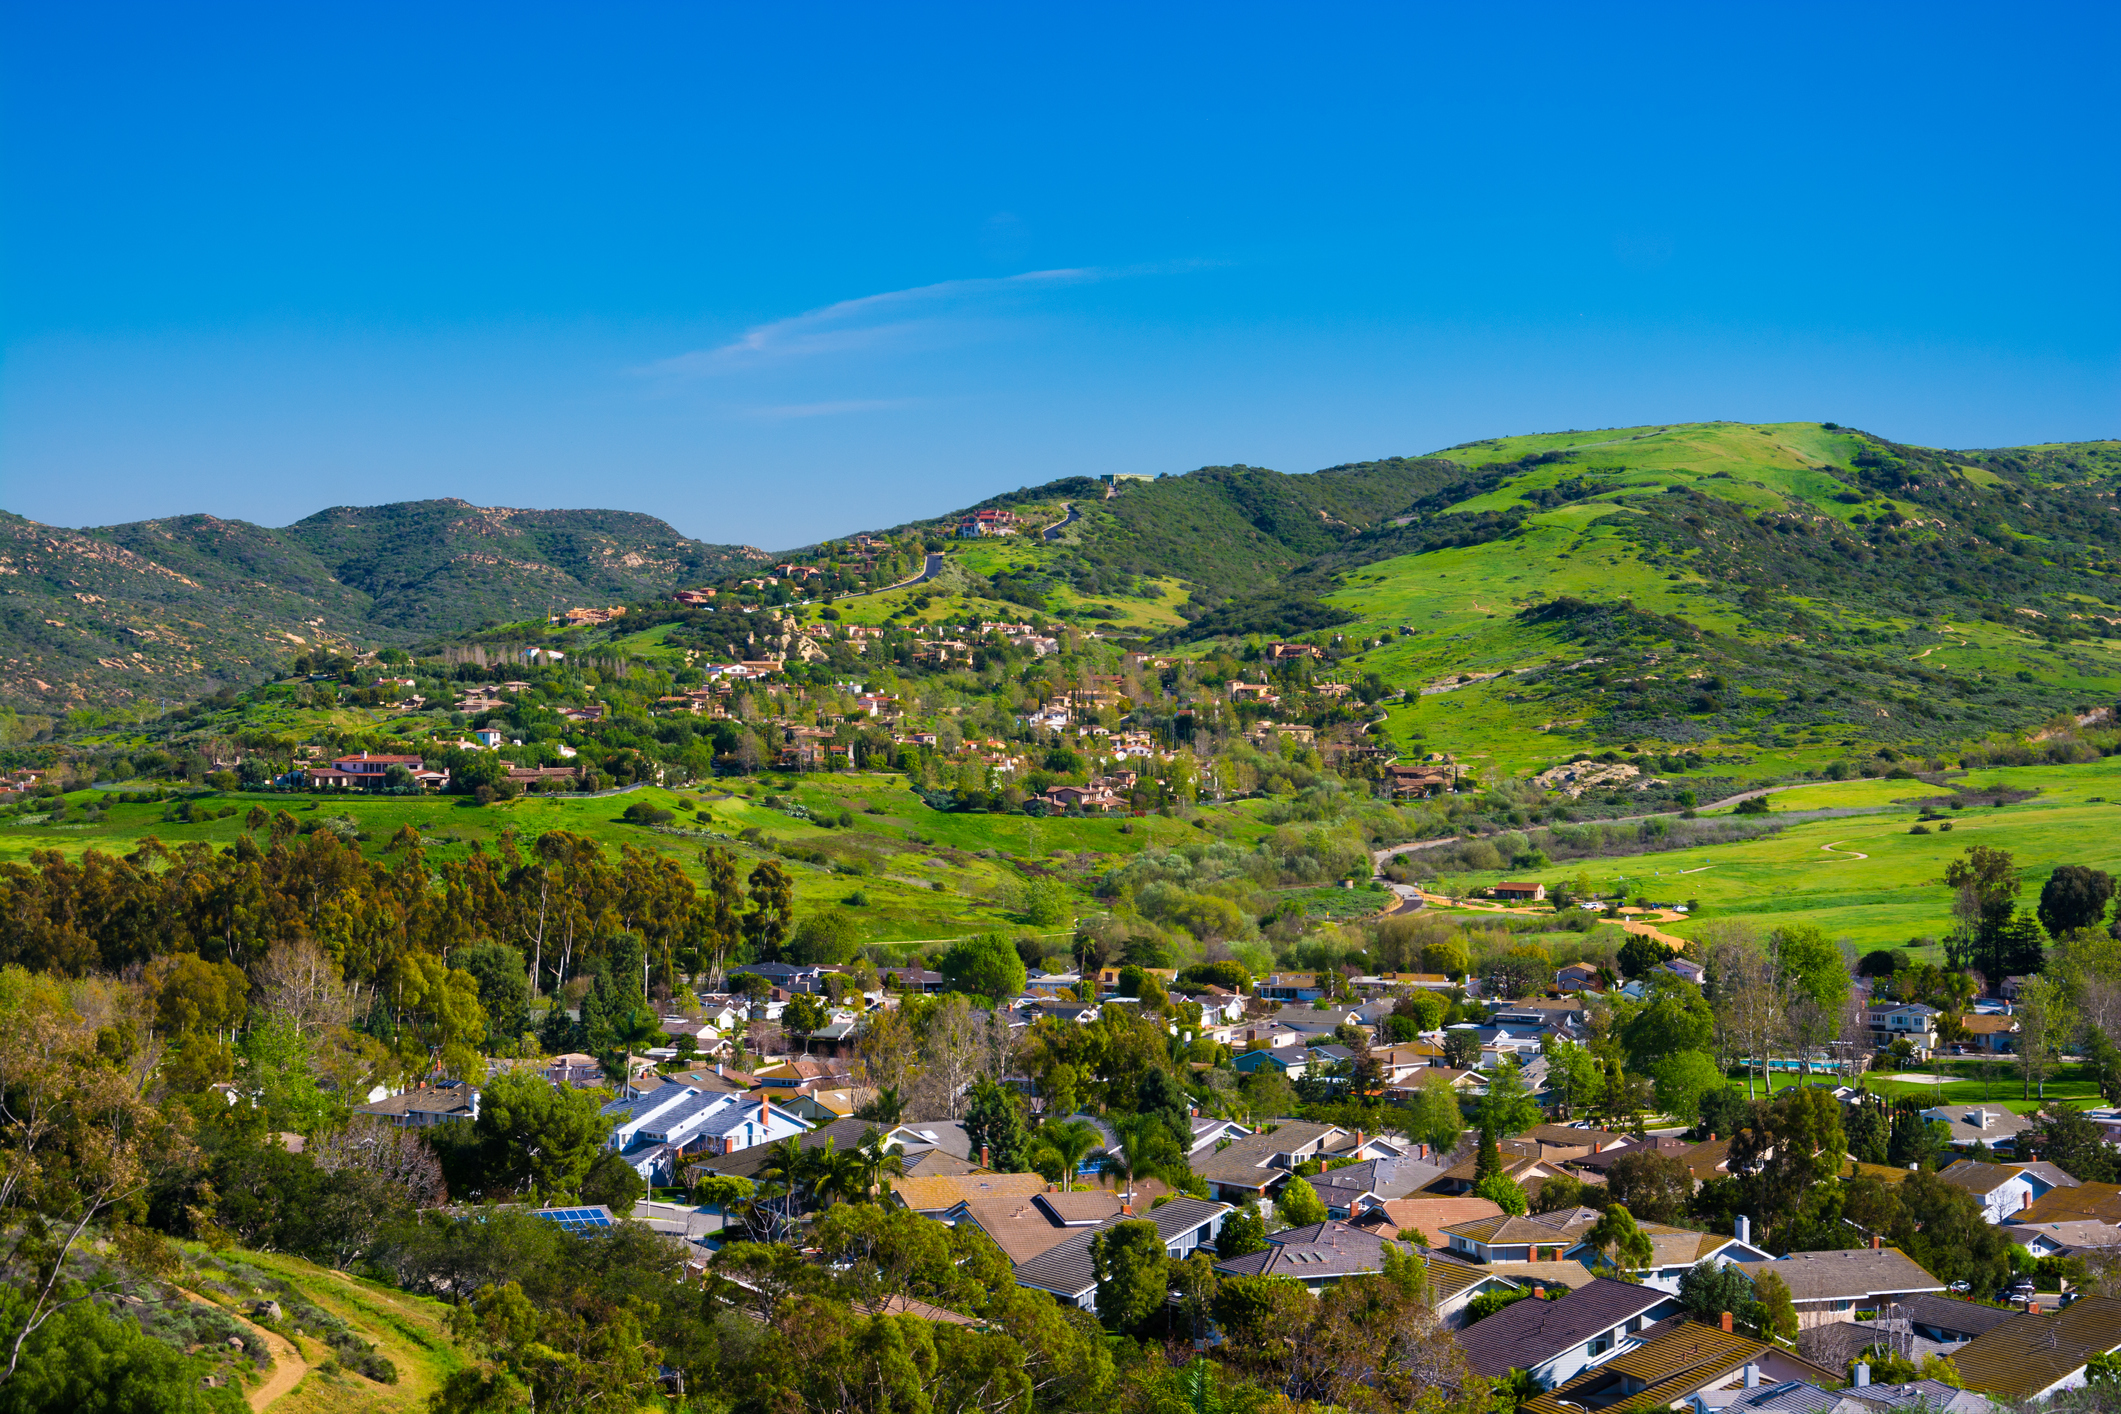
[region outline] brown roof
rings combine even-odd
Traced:
[[[1542,1124],[1525,1131],[1523,1137],[1546,1145],[1584,1147],[1595,1151],[1626,1142],[1627,1136],[1600,1130],[1576,1128],[1558,1124]]]
[[[1756,1282],[1762,1273],[1772,1272],[1782,1279],[1796,1302],[1862,1298],[1887,1294],[1943,1291],[1947,1286],[1897,1249],[1887,1248],[1792,1253],[1779,1261],[1734,1263]]]
[[[1047,1181],[1037,1173],[955,1175],[893,1178],[891,1186],[907,1208],[922,1211],[945,1211],[961,1202],[995,1198],[1029,1198],[1044,1192]]]
[[[1774,1348],[1758,1341],[1678,1317],[1644,1330],[1645,1343],[1597,1366],[1521,1407],[1537,1414],[1579,1414],[1582,1408],[1594,1405],[1603,1414],[1626,1414],[1630,1411],[1660,1409],[1729,1378],[1743,1366]],[[1607,1402],[1591,1391],[1618,1386],[1623,1376],[1644,1386],[1636,1394]],[[1841,1373],[1812,1365],[1814,1383],[1836,1387],[1844,1380]],[[1784,1351],[1782,1359],[1802,1366],[1811,1363]],[[1562,1306],[1580,1297],[1563,1298]]]
[[[2019,1171],[2016,1166],[1986,1163],[1970,1160],[1958,1160],[1949,1165],[1937,1175],[1944,1181],[1976,1195],[1986,1195],[2018,1175]]]
[[[2055,1189],[2035,1200],[2031,1205],[2013,1217],[2019,1223],[2057,1222],[2089,1219],[2109,1223],[2121,1223],[2121,1184],[2086,1182],[2073,1187]]]
[[[1445,1231],[1491,1246],[1529,1244],[1543,1245],[1573,1244],[1603,1216],[1597,1209],[1578,1208],[1516,1217],[1505,1215],[1448,1225]]]
[[[1969,1014],[1961,1017],[1961,1024],[1968,1033],[1976,1035],[1995,1034],[2008,1034],[2019,1030],[2019,1025],[2013,1017],[2001,1014]]]
[[[1376,1231],[1385,1238],[1394,1238],[1412,1228],[1432,1240],[1448,1225],[1501,1216],[1503,1211],[1492,1200],[1468,1196],[1424,1195],[1386,1201],[1355,1219],[1356,1225]]]
[[[1260,1188],[1284,1178],[1289,1170],[1269,1166],[1269,1160],[1277,1153],[1293,1152],[1329,1138],[1337,1131],[1335,1126],[1304,1122],[1287,1122],[1270,1131],[1235,1138],[1217,1151],[1195,1156],[1191,1162],[1195,1175],[1207,1181],[1234,1186]]]
[[[1953,1358],[1967,1388],[2010,1399],[2030,1399],[2081,1369],[2092,1355],[2121,1350],[2121,1300],[2088,1295],[2055,1314],[2021,1314],[1966,1343]]]
[[[1057,1220],[1040,1199],[1016,1197],[981,1198],[966,1204],[970,1219],[998,1245],[1013,1265],[1023,1263],[1059,1244],[1080,1229]],[[1102,1218],[1118,1215],[1120,1205],[1116,1197],[1109,1194],[1072,1194],[1070,1198],[1101,1198],[1103,1205]]]

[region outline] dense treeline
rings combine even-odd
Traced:
[[[467,858],[433,858],[417,831],[403,827],[377,860],[328,827],[303,833],[292,814],[252,807],[244,836],[224,852],[199,842],[170,848],[152,840],[123,858],[90,849],[76,861],[56,851],[38,851],[28,864],[0,864],[0,961],[71,975],[141,966],[157,956],[184,952],[248,967],[281,944],[312,940],[330,954],[349,981],[372,987],[397,981],[416,958],[447,959],[453,949],[494,941],[519,949],[541,989],[558,987],[625,936],[636,937],[665,985],[674,987],[680,973],[718,973],[741,947],[771,959],[790,934],[791,882],[778,863],[764,860],[745,873],[727,852],[706,850],[704,888],[665,856],[622,845],[614,863],[592,839],[556,830],[525,843],[505,831],[491,851],[475,841]]]

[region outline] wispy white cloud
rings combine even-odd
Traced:
[[[913,406],[922,400],[908,399],[863,399],[830,401],[755,408],[749,411],[752,416],[772,420],[819,417],[892,410]]]
[[[971,311],[1013,295],[1102,279],[1107,272],[1086,268],[1031,271],[1007,277],[955,280],[850,299],[754,327],[720,347],[692,351],[647,365],[640,373],[662,377],[703,377],[732,373],[815,356],[895,346],[932,337],[938,325],[953,314]]]

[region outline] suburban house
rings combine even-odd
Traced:
[[[1123,1212],[1093,1226],[1073,1229],[1067,1238],[1015,1267],[1017,1284],[1050,1293],[1059,1300],[1095,1313],[1096,1307],[1096,1278],[1089,1244],[1101,1232],[1133,1217]],[[1232,1208],[1226,1203],[1180,1196],[1138,1217],[1155,1225],[1163,1239],[1167,1256],[1181,1261],[1203,1246],[1212,1246]]]
[[[1867,1009],[1867,1022],[1874,1045],[1883,1048],[1900,1039],[1908,1039],[1921,1054],[1936,1049],[1935,1023],[1940,1011],[1923,1003],[1899,1003],[1872,1006]]]
[[[2073,1187],[2057,1188],[2039,1198],[2015,1217],[2014,1222],[2021,1225],[2089,1220],[2121,1225],[2121,1185],[2095,1182],[2085,1182]]]
[[[1255,986],[1256,993],[1261,999],[1285,1002],[1296,1001],[1312,1001],[1329,993],[1330,985],[1322,983],[1318,973],[1275,973],[1258,979]]]
[[[2086,1366],[2091,1356],[2121,1351],[2121,1299],[2085,1295],[2072,1304],[2052,1314],[2028,1312],[2014,1316],[1968,1342],[1952,1357],[1967,1388],[2002,1399],[2037,1402],[2060,1390],[2082,1388],[2088,1381]]]
[[[600,1062],[585,1053],[567,1053],[553,1058],[543,1073],[550,1084],[572,1088],[588,1088],[607,1084]]]
[[[1701,965],[1683,958],[1673,957],[1662,964],[1659,969],[1696,986],[1702,986],[1705,981],[1705,968]]]
[[[1270,1047],[1238,1053],[1231,1064],[1242,1074],[1250,1075],[1263,1070],[1272,1070],[1283,1074],[1292,1080],[1303,1077],[1312,1061],[1308,1051],[1294,1046],[1281,1050]]]
[[[1674,1315],[1642,1330],[1634,1344],[1521,1407],[1535,1414],[1577,1414],[1594,1409],[1606,1414],[1634,1414],[1690,1401],[1698,1394],[1761,1382],[1806,1381],[1825,1386],[1841,1384],[1843,1372],[1825,1369],[1797,1355],[1731,1331],[1728,1312],[1720,1326],[1707,1325]]]
[[[1195,1155],[1191,1164],[1195,1175],[1207,1182],[1213,1197],[1239,1205],[1276,1194],[1296,1167],[1312,1159],[1360,1158],[1376,1152],[1363,1137],[1335,1126],[1291,1120],[1271,1131],[1233,1138],[1227,1146]]]
[[[1424,1246],[1450,1225],[1503,1216],[1502,1209],[1490,1200],[1471,1196],[1452,1197],[1423,1193],[1400,1199],[1389,1199],[1367,1206],[1352,1222],[1357,1226],[1369,1229],[1388,1239],[1397,1239],[1404,1234],[1410,1242],[1418,1233]]]
[[[1673,1294],[1601,1277],[1554,1300],[1521,1300],[1459,1332],[1459,1343],[1472,1372],[1494,1380],[1514,1369],[1526,1370],[1551,1390],[1611,1356],[1639,1344],[1643,1330],[1680,1310]]]
[[[1938,1177],[1972,1194],[1982,1205],[1986,1221],[1992,1224],[2011,1222],[2038,1199],[2058,1187],[2077,1187],[2079,1181],[2047,1163],[1995,1164],[1960,1158],[1944,1168]]]
[[[1468,1322],[1468,1307],[1479,1295],[1529,1285],[1514,1276],[1485,1267],[1453,1261],[1433,1253],[1422,1255],[1428,1278],[1428,1302],[1445,1326],[1454,1330],[1464,1329]]]
[[[1350,1276],[1382,1273],[1386,1240],[1370,1230],[1353,1227],[1342,1221],[1331,1220],[1269,1234],[1265,1250],[1216,1263],[1216,1270],[1228,1276],[1286,1276],[1301,1282],[1314,1295]]]
[[[472,1120],[478,1117],[480,1092],[465,1082],[445,1082],[431,1086],[427,1085],[352,1107],[352,1114],[405,1128],[427,1127],[456,1119]]]
[[[1587,962],[1575,962],[1567,965],[1557,971],[1555,981],[1558,990],[1565,992],[1597,989],[1599,983],[1598,968]]]
[[[599,1111],[615,1121],[607,1146],[622,1155],[650,1185],[667,1185],[675,1181],[680,1158],[694,1151],[729,1153],[799,1135],[813,1126],[763,1098],[702,1092],[682,1083],[669,1082],[638,1098],[613,1100]]]
[[[1545,885],[1535,882],[1502,882],[1491,886],[1489,892],[1492,897],[1503,900],[1520,902],[1541,901],[1546,898]]]
[[[365,751],[354,755],[338,757],[327,766],[306,768],[303,772],[307,786],[312,790],[333,789],[381,789],[391,766],[399,766],[411,773],[416,783],[427,789],[438,789],[449,782],[448,772],[426,772],[423,758],[415,755],[394,755],[372,754]]]
[[[1442,1174],[1438,1166],[1407,1157],[1381,1157],[1364,1160],[1319,1174],[1308,1181],[1325,1206],[1330,1217],[1350,1220],[1388,1201],[1400,1199],[1426,1186]]]
[[[1955,1148],[1969,1147],[1976,1143],[1984,1143],[1993,1148],[2012,1148],[2019,1132],[2032,1127],[2032,1122],[1999,1106],[1967,1105],[1940,1105],[1921,1111],[1923,1119],[1944,1122],[1950,1129],[1949,1144]]]
[[[1448,1225],[1442,1229],[1442,1238],[1451,1256],[1473,1262],[1563,1260],[1602,1215],[1599,1209],[1581,1207],[1519,1217],[1507,1215]]]
[[[958,1223],[970,1222],[991,1238],[1015,1267],[1054,1248],[1079,1230],[1097,1227],[1121,1215],[1124,1201],[1112,1190],[1095,1189],[1066,1193],[1043,1192],[1031,1197],[993,1197],[968,1200]]]
[[[2002,1234],[2015,1244],[2025,1247],[2028,1255],[2034,1258],[2053,1256],[2112,1257],[2121,1246],[2121,1225],[2086,1219],[2074,1221],[2031,1224],[2014,1222],[2002,1226]]]
[[[993,1200],[1028,1199],[1044,1192],[1047,1182],[1037,1173],[983,1174],[894,1177],[888,1182],[898,1205],[932,1219],[954,1224],[967,1215],[967,1204]]]
[[[1748,1219],[1738,1218],[1739,1236],[1696,1232],[1648,1222],[1637,1224],[1651,1242],[1652,1264],[1631,1274],[1647,1285],[1676,1295],[1680,1279],[1695,1265],[1706,1260],[1718,1266],[1771,1260],[1772,1254],[1750,1242]],[[1594,1273],[1610,1266],[1605,1258],[1588,1247],[1571,1250]]]
[[[1998,1054],[2007,1053],[2015,1049],[2014,1038],[2020,1029],[2019,1023],[2010,1015],[1998,1013],[1970,1013],[1961,1016],[1961,1026],[1967,1034],[1966,1045],[1985,1053]]]
[[[1756,1284],[1761,1274],[1771,1272],[1780,1277],[1791,1293],[1800,1329],[1826,1323],[1852,1320],[1857,1309],[1871,1309],[1902,1296],[1944,1292],[1947,1286],[1894,1247],[1794,1253],[1778,1260],[1736,1263]]]

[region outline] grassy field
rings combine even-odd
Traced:
[[[1148,847],[1211,836],[1248,844],[1265,833],[1255,801],[1200,811],[1202,825],[1154,816],[1132,820],[941,813],[928,808],[896,774],[843,773],[754,779],[729,789],[673,791],[647,787],[605,798],[535,794],[481,808],[467,798],[208,794],[199,803],[235,814],[192,825],[165,819],[162,804],[110,804],[101,823],[37,823],[0,819],[0,862],[25,861],[34,850],[129,852],[150,835],[169,846],[198,840],[222,848],[233,844],[251,807],[291,811],[299,821],[342,815],[356,820],[365,853],[378,857],[401,826],[420,830],[433,858],[461,857],[476,843],[491,847],[506,829],[525,839],[553,829],[584,834],[611,849],[623,844],[662,853],[698,879],[703,848],[726,848],[744,863],[773,856],[765,842],[737,838],[751,828],[793,850],[824,852],[826,861],[781,857],[794,881],[798,916],[840,906],[853,909],[870,941],[934,940],[1018,927],[1017,894],[1032,875],[1057,878],[1077,891],[1079,907],[1089,909],[1088,887],[1112,862]],[[636,802],[672,809],[677,818],[664,830],[626,824],[621,813]],[[77,808],[102,798],[107,792],[81,791],[68,798]],[[846,827],[818,822],[849,816]]]
[[[1908,801],[1940,793],[1916,781],[1855,780],[1783,790],[1770,797],[1776,815],[1826,809],[1863,809],[1871,814],[1795,821],[1779,834],[1744,843],[1611,859],[1560,862],[1538,873],[1549,882],[1586,875],[1594,887],[1663,899],[1698,900],[1701,911],[1690,921],[1660,926],[1689,937],[1710,920],[1737,918],[1766,930],[1791,921],[1811,922],[1864,948],[1901,945],[1916,937],[1940,938],[1951,928],[1951,894],[1941,881],[1947,863],[1975,843],[2010,850],[2019,862],[2027,907],[2036,900],[2040,883],[2060,864],[2072,862],[2121,873],[2121,757],[2086,765],[1985,770],[1966,775],[1966,785],[2000,783],[2041,793],[2012,806],[1945,811],[1953,830],[1912,836],[1921,811]],[[1456,875],[1473,887],[1498,882],[1504,873]]]

